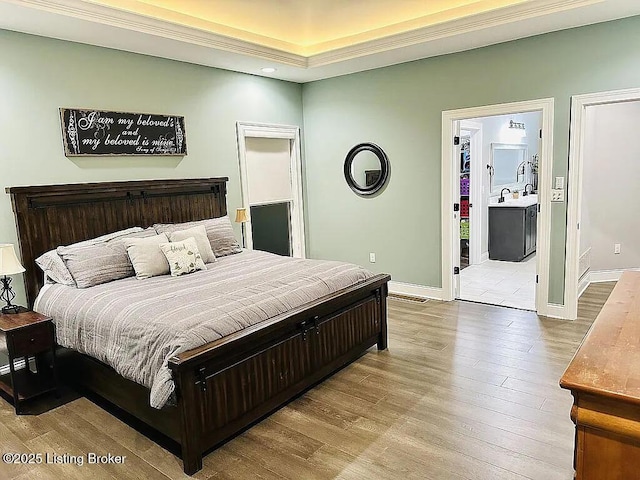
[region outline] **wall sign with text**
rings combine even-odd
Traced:
[[[64,148],[66,156],[137,155],[183,156],[187,154],[185,124],[183,116],[173,116],[153,114],[112,112],[108,111],[60,108]]]

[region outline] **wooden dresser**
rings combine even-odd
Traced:
[[[570,415],[576,426],[574,466],[577,480],[627,480],[640,479],[640,272],[625,272],[601,311],[561,379],[560,386],[571,391],[575,400]]]

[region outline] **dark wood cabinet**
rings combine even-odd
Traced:
[[[57,381],[55,359],[54,327],[50,318],[35,312],[26,310],[15,314],[6,314],[0,315],[0,330],[5,334],[9,358],[10,374],[0,377],[0,390],[11,396],[13,400],[16,413],[20,414],[23,401],[48,392],[57,391]],[[22,358],[24,362],[24,368],[16,369],[13,362]],[[30,358],[34,359],[36,370],[32,371],[30,367]],[[51,352],[51,361],[45,358],[46,352]]]
[[[524,207],[510,206],[489,207],[489,259],[496,260],[519,262],[536,251],[537,225],[537,204]]]

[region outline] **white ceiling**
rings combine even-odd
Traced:
[[[0,28],[106,47],[297,82],[306,82],[479,47],[544,33],[640,14],[640,0],[274,0],[0,0]],[[277,67],[275,74],[261,74],[261,67]]]

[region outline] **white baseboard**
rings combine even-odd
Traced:
[[[389,281],[389,293],[393,293],[402,295],[439,300],[443,300],[443,293],[442,288],[432,287],[394,281]],[[565,306],[556,304],[548,304],[546,307],[544,312],[537,312],[541,315],[553,318],[568,319]]]
[[[606,282],[619,280],[623,272],[628,271],[640,271],[640,268],[631,268],[627,269],[606,270],[596,271],[590,271],[590,283]]]
[[[587,289],[591,282],[591,273],[592,272],[588,271],[580,278],[578,286],[578,298],[580,298],[586,289]]]
[[[402,295],[440,300],[443,298],[442,288],[432,287],[394,281],[389,281],[389,292]]]
[[[489,253],[487,252],[483,253],[482,254],[480,260],[481,264],[482,263],[486,261],[489,260]]]

